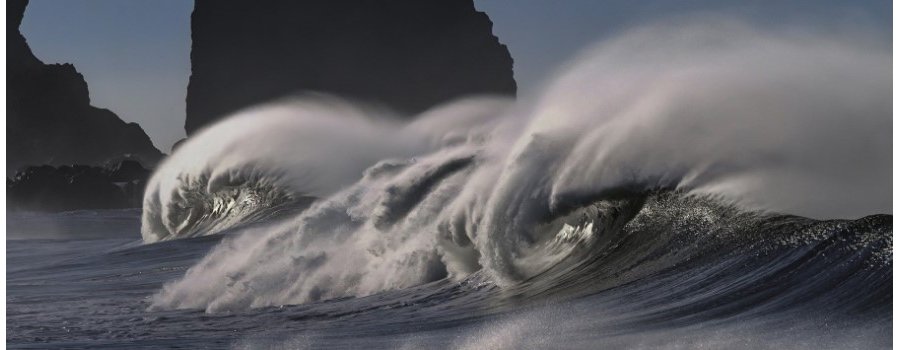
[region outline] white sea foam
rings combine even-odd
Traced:
[[[168,285],[154,297],[154,308],[201,308],[214,311],[287,304],[408,287],[444,277],[461,278],[483,268],[501,286],[534,275],[564,256],[556,231],[539,229],[541,222],[563,208],[618,193],[663,188],[712,197],[750,209],[797,214],[819,218],[845,218],[891,211],[891,75],[891,51],[847,36],[771,32],[726,19],[695,18],[685,22],[643,27],[602,43],[574,59],[540,94],[515,101],[486,97],[449,103],[406,124],[369,109],[331,99],[309,99],[254,109],[224,121],[192,137],[155,173],[147,190],[142,229],[146,242],[198,234],[178,228],[197,217],[231,226],[242,215],[208,215],[217,209],[187,205],[189,196],[211,196],[229,189],[224,206],[232,208],[248,196],[234,194],[235,188],[265,188],[249,196],[258,200],[271,190],[286,197],[314,196],[320,199],[294,219],[227,239],[178,281]],[[249,206],[256,209],[269,205],[264,201]],[[190,186],[192,179],[201,179],[202,186]]]

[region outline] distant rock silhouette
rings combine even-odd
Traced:
[[[125,160],[117,164],[106,167],[80,166],[81,165],[53,167],[49,165],[29,167],[18,173],[12,178],[7,178],[7,208],[11,210],[46,211],[66,211],[82,209],[105,209],[136,208],[142,206],[143,193],[150,171],[144,168],[137,161]]]
[[[415,113],[451,99],[474,94],[516,94],[516,84],[513,78],[513,61],[507,49],[492,33],[492,23],[486,14],[476,11],[472,0],[320,0],[300,1],[196,0],[191,22],[193,44],[191,55],[192,74],[188,85],[186,129],[189,135],[199,128],[241,108],[304,91],[323,92],[383,105],[404,113]]]
[[[35,57],[19,30],[28,0],[7,0],[7,176],[27,165],[104,164],[124,158],[135,159],[150,167],[162,158],[162,153],[154,147],[150,139],[136,123],[126,123],[110,111],[91,106],[87,84],[81,74],[70,64],[45,64]]]

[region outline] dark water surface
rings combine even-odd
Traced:
[[[517,286],[500,288],[478,273],[460,282],[443,280],[407,289],[384,292],[369,296],[211,314],[198,310],[148,311],[151,297],[167,282],[179,278],[223,238],[219,235],[143,245],[140,241],[138,211],[102,211],[59,214],[9,214],[9,237],[7,241],[7,346],[11,348],[448,348],[476,349],[515,348],[887,348],[891,347],[892,289],[891,216],[880,215],[853,221],[817,221],[792,217],[776,217],[748,224],[753,232],[792,232],[788,234],[737,242],[685,234],[698,227],[665,225],[660,218],[635,218],[629,235],[613,236],[578,262],[552,269]]]

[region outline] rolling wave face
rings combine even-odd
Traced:
[[[850,272],[880,274],[890,267],[890,222],[881,216],[852,221],[824,221],[771,214],[777,212],[818,217],[852,217],[874,212],[890,212],[890,97],[890,52],[855,40],[764,32],[725,19],[695,19],[691,22],[645,27],[602,44],[575,60],[541,95],[512,104],[505,100],[486,98],[449,104],[405,124],[372,117],[373,112],[332,100],[309,100],[263,109],[225,121],[192,138],[155,173],[147,193],[142,228],[146,242],[215,232],[249,219],[248,215],[313,196],[317,200],[290,220],[242,230],[243,234],[228,238],[178,281],[167,285],[154,297],[153,308],[202,308],[210,312],[299,303],[345,296],[361,296],[440,280],[461,281],[485,278],[507,293],[530,296],[597,292],[663,273],[746,257],[770,256],[779,265],[812,261],[795,255],[823,249],[853,261],[859,257],[874,269]],[[767,273],[765,260],[752,260],[750,289],[785,277]],[[713,264],[725,274],[733,265]],[[196,232],[181,227],[204,227]]]
[[[460,137],[477,135],[479,126],[492,124],[482,120],[508,105],[508,100],[501,98],[473,99],[432,111],[411,125],[402,126],[386,113],[354,106],[329,96],[307,95],[244,111],[193,136],[161,164],[150,180],[145,193],[142,233],[145,242],[149,242],[213,234],[238,225],[270,217],[276,214],[304,209],[314,198],[325,197],[356,180],[368,166],[388,157],[410,157],[445,144],[459,142]],[[457,121],[450,120],[445,116],[465,113],[467,118]]]
[[[182,238],[198,236],[219,232],[241,224],[269,219],[285,209],[303,210],[312,199],[290,189],[279,185],[276,178],[245,178],[237,177],[229,179],[229,184],[211,185],[209,175],[205,175],[180,183],[176,193],[168,200],[166,210],[162,211],[158,200],[146,203],[159,209],[147,212],[143,215],[144,241],[151,242],[177,237]]]

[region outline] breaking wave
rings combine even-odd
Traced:
[[[541,93],[515,101],[491,97],[472,98],[443,105],[408,122],[386,112],[329,97],[311,96],[244,111],[193,136],[158,168],[145,194],[142,233],[146,243],[237,230],[179,280],[169,284],[153,298],[153,308],[200,308],[211,312],[299,303],[403,289],[439,280],[496,286],[507,295],[579,294],[611,288],[672,269],[697,268],[717,259],[766,255],[788,265],[809,262],[802,254],[839,241],[841,254],[860,265],[854,273],[880,274],[891,269],[891,222],[883,215],[852,221],[807,219],[844,219],[891,210],[891,52],[853,38],[763,31],[731,20],[719,19],[643,27],[605,42],[577,57]],[[884,303],[881,287],[890,287],[890,278],[875,283],[876,292],[858,302]]]

